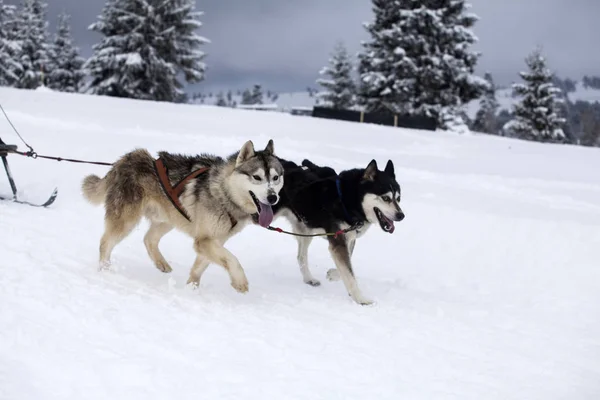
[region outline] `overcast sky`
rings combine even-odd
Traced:
[[[372,19],[371,0],[197,0],[197,9],[205,13],[202,19],[204,26],[198,33],[212,41],[204,46],[208,68],[206,80],[193,90],[208,90],[247,87],[256,82],[266,88],[281,91],[302,90],[308,86],[316,87],[315,80],[321,67],[327,63],[330,52],[336,40],[342,40],[354,55],[360,48],[360,41],[367,38],[362,23]],[[524,68],[524,58],[537,44],[542,45],[550,66],[560,76],[578,78],[585,74],[600,74],[600,52],[597,47],[600,36],[600,0],[471,0],[472,11],[481,18],[473,30],[480,40],[475,48],[483,53],[477,72],[491,71],[497,82],[506,84],[518,79],[517,73]],[[99,35],[86,29],[101,12],[105,0],[47,0],[49,17],[53,28],[56,15],[63,9],[72,15],[73,34],[85,57],[90,55],[92,44],[99,40]]]

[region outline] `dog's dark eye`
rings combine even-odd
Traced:
[[[399,203],[401,199],[399,198],[401,197],[397,197],[396,201]]]
[[[390,197],[386,195],[387,196],[382,196],[382,200],[385,202],[389,202],[387,203],[391,202],[391,198]]]
[[[261,177],[257,175],[254,175],[252,176],[255,180],[260,181],[261,181]]]
[[[273,181],[278,181],[279,177],[279,175],[278,177],[277,175],[273,177]]]

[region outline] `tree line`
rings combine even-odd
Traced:
[[[47,4],[44,0],[22,0],[19,7],[7,4],[0,0],[0,85],[29,89],[46,86],[54,90],[149,100],[175,102],[185,100],[184,82],[193,83],[204,79],[206,66],[201,46],[210,41],[195,32],[203,25],[200,21],[201,12],[195,10],[195,0],[108,0],[97,20],[89,26],[90,30],[101,34],[102,40],[93,46],[93,54],[87,60],[82,58],[78,47],[74,45],[69,26],[69,16],[63,13],[59,17],[56,32],[52,41],[49,32],[46,12]]]
[[[540,49],[535,49],[525,60],[527,70],[520,73],[522,82],[512,84],[513,96],[519,100],[510,111],[499,111],[495,86],[491,73],[479,78],[474,72],[481,54],[471,49],[477,38],[473,31],[479,17],[469,11],[470,5],[464,0],[371,0],[373,17],[365,26],[368,37],[354,61],[341,41],[337,43],[328,65],[321,70],[317,82],[324,90],[317,93],[318,101],[333,108],[361,109],[367,111],[387,111],[399,114],[434,117],[440,129],[450,129],[465,124],[476,131],[545,142],[598,144],[599,106],[569,102],[568,93],[574,89],[574,81],[559,81],[549,69]],[[88,29],[101,34],[101,40],[92,47],[94,53],[87,59],[82,58],[71,36],[68,14],[59,14],[55,35],[49,36],[45,0],[21,0],[20,6],[9,5],[0,0],[0,85],[31,89],[44,85],[54,90],[158,101],[179,102],[188,101],[183,85],[203,81],[206,71],[202,46],[210,41],[199,35],[201,11],[195,11],[195,0],[107,0],[101,13]],[[261,104],[264,97],[261,85],[256,85],[242,93],[240,104]],[[464,105],[479,99],[480,106],[473,122],[465,115]],[[235,106],[232,94],[220,93],[215,103],[224,106]],[[585,76],[584,87],[600,88],[600,78]]]
[[[442,130],[463,123],[475,131],[543,142],[597,144],[599,134],[595,104],[585,109],[584,133],[575,131],[577,125],[570,120],[581,116],[572,111],[586,108],[580,104],[574,105],[568,101],[567,94],[575,89],[575,83],[570,80],[563,81],[560,88],[557,79],[550,70],[540,48],[536,48],[525,59],[527,70],[520,73],[522,82],[512,84],[513,96],[518,99],[512,110],[500,112],[496,94],[497,89],[489,72],[482,78],[473,73],[481,54],[469,49],[478,40],[472,30],[479,17],[469,12],[470,4],[463,0],[372,0],[373,20],[365,25],[368,36],[355,60],[349,54],[343,42],[337,42],[327,66],[322,69],[317,83],[324,89],[318,94],[324,104],[334,109],[358,109],[366,111],[386,111],[398,114],[434,117]],[[479,100],[480,106],[475,119],[471,122],[463,109],[472,100]],[[598,80],[591,77],[584,77],[584,87],[600,87]]]

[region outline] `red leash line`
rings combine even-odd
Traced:
[[[280,228],[270,226],[266,229],[282,233],[295,236],[309,237],[324,236],[334,236],[334,238],[359,228],[357,226],[353,226],[349,228],[345,229],[341,229],[335,232],[336,233],[327,232],[320,234],[302,234],[286,231]]]

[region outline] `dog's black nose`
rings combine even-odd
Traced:
[[[267,201],[272,205],[278,202],[278,196],[273,194],[267,196]]]
[[[399,212],[397,213],[396,214],[396,221],[401,221],[405,218],[405,214],[403,212]]]

